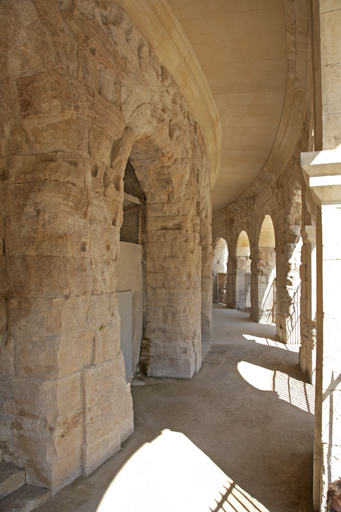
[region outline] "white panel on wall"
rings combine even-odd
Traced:
[[[131,380],[133,376],[132,359],[132,291],[128,291],[118,292],[118,302],[119,312],[121,319],[121,328],[120,332],[121,348],[124,357],[126,374],[126,379],[127,381]]]

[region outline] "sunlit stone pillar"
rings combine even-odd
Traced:
[[[313,12],[315,83],[315,128],[316,152],[303,154],[301,158],[303,168],[309,176],[309,184],[315,193],[321,205],[321,219],[317,231],[317,290],[317,353],[314,480],[314,511],[323,511],[327,487],[330,482],[341,476],[341,390],[340,379],[341,357],[341,320],[340,315],[341,277],[341,114],[340,78],[341,74],[341,40],[340,36],[341,14],[341,3],[327,0],[314,0],[312,4]]]
[[[302,166],[309,176],[309,184],[315,193],[321,205],[321,218],[318,228],[317,251],[317,290],[317,356],[316,379],[315,451],[314,456],[314,510],[324,511],[326,491],[329,483],[341,475],[341,318],[340,313],[341,289],[341,150],[333,150],[302,154]]]
[[[301,307],[301,344],[299,357],[300,361],[300,367],[311,383],[315,385],[316,371],[316,263],[316,227],[314,223],[311,225],[306,225],[302,235],[304,243],[302,247],[302,259],[301,272],[302,284]]]

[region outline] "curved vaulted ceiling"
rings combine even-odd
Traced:
[[[267,159],[275,138],[283,107],[286,79],[286,45],[283,0],[170,0],[173,7],[192,43],[210,85],[220,116],[222,127],[222,150],[221,165],[212,196],[214,210],[223,207],[238,197],[256,177]]]
[[[268,158],[275,140],[284,104],[286,81],[286,36],[284,0],[118,0],[118,4],[124,7],[150,41],[160,61],[171,70],[202,129],[207,143],[211,173],[213,210],[218,210],[238,198],[250,185],[260,172]]]

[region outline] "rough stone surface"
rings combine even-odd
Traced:
[[[25,472],[24,470],[6,462],[0,462],[0,500],[9,494],[15,491],[21,487],[25,484]]]
[[[3,48],[0,82],[2,101],[0,223],[0,313],[1,379],[0,440],[6,457],[27,469],[27,482],[49,488],[53,493],[83,473],[87,474],[118,450],[122,442],[133,432],[133,415],[130,388],[125,382],[124,363],[120,347],[120,322],[116,294],[116,274],[121,226],[123,221],[124,174],[133,194],[138,184],[140,199],[146,199],[145,218],[142,231],[145,255],[145,296],[144,339],[148,341],[148,354],[143,363],[147,374],[190,378],[201,366],[201,339],[211,340],[211,228],[210,183],[205,144],[199,127],[191,115],[175,81],[167,69],[160,65],[148,42],[133,24],[124,10],[107,1],[52,2],[48,9],[42,0],[26,0],[22,2],[6,2],[1,5]],[[136,172],[135,185],[126,169],[129,156]]]
[[[19,489],[15,492],[0,501],[0,512],[31,512],[45,503],[49,500],[51,496],[51,492],[49,490],[40,488],[35,486],[25,485]]]

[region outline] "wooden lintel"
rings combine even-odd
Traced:
[[[140,199],[132,195],[125,193],[124,194],[124,199],[133,203],[137,204],[142,205],[143,203]]]

